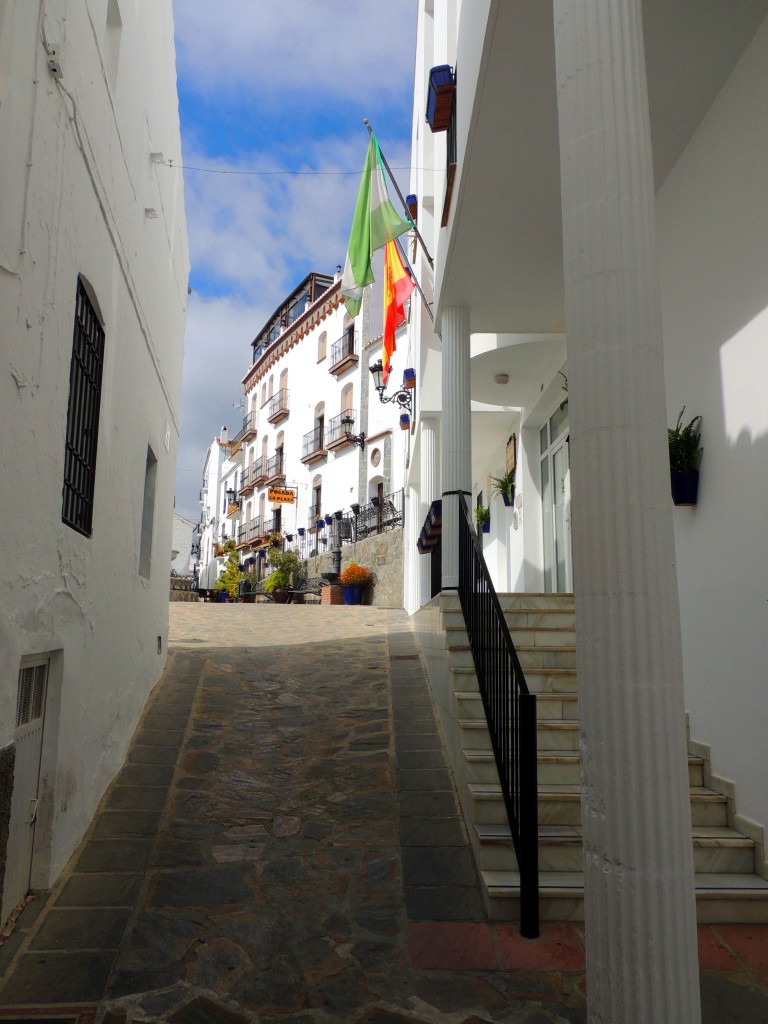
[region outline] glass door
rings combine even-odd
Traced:
[[[570,529],[570,492],[567,402],[556,410],[540,431],[540,470],[542,505],[542,520],[544,587],[546,592],[570,592],[572,588],[571,540]]]

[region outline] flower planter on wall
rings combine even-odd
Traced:
[[[673,501],[676,506],[695,506],[697,502],[699,479],[699,469],[683,470],[671,471],[671,488]]]

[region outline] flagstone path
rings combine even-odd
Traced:
[[[560,1024],[585,1021],[583,936],[579,926],[550,925],[534,943],[519,939],[514,927],[487,923],[420,661],[405,614],[367,607],[171,604],[170,661],[139,725],[124,768],[114,780],[88,834],[53,891],[30,902],[0,954],[0,1019],[65,1014],[83,1024],[148,1020],[175,1024],[266,1024],[270,1022],[388,1024],[448,1021],[458,1024]],[[701,929],[702,985],[707,1023],[768,1021],[768,929],[724,927]]]

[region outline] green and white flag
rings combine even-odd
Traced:
[[[342,280],[341,291],[349,316],[356,316],[360,310],[364,288],[374,280],[371,265],[371,254],[410,229],[412,224],[398,215],[389,198],[384,175],[383,163],[377,140],[372,133],[359,189]]]

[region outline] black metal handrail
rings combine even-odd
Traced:
[[[279,452],[268,460],[266,470],[266,477],[271,478],[277,476],[283,473],[283,456],[282,452]]]
[[[302,458],[305,458],[314,453],[323,450],[324,440],[324,427],[319,425],[303,436],[302,447]]]
[[[359,540],[371,535],[377,534],[404,527],[404,491],[400,490],[381,496],[374,496],[366,505],[355,504],[351,506],[352,512],[353,534],[345,540]]]
[[[244,416],[242,429],[232,439],[231,444],[235,444],[242,440],[243,436],[252,428],[252,413],[250,412]]]
[[[356,421],[356,411],[353,409],[346,409],[339,414],[328,421],[326,429],[325,445],[332,445],[339,441],[344,440],[347,433],[353,434]]]
[[[331,368],[349,356],[355,355],[358,335],[354,328],[350,327],[344,332],[343,336],[333,343],[332,347],[331,364]]]
[[[268,418],[274,417],[280,414],[289,412],[289,389],[280,389],[269,401],[268,414]]]
[[[459,494],[459,595],[488,726],[520,874],[520,931],[524,937],[535,938],[539,933],[538,835],[537,802],[536,696],[529,691],[508,627],[484,560],[480,543],[471,524],[470,512],[464,494]]]

